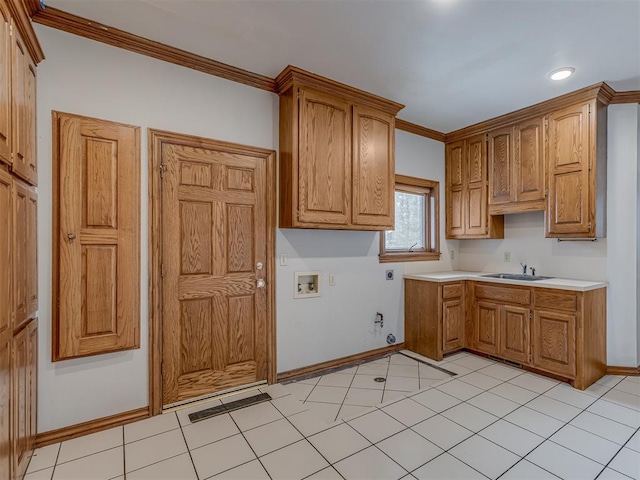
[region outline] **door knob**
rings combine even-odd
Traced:
[[[260,288],[264,288],[266,284],[266,283],[263,279],[259,279],[257,282],[257,287]]]
[[[67,236],[70,241],[74,240],[76,237],[77,236],[73,233],[69,233]]]
[[[262,270],[264,266],[265,265],[261,262],[257,262],[256,266],[257,270]]]

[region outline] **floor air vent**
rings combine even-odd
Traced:
[[[266,393],[261,393],[259,394],[244,398],[225,404],[219,405],[189,414],[190,423],[195,423],[203,420],[246,407],[272,400],[272,397]]]

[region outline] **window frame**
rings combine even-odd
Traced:
[[[425,195],[425,217],[424,221],[425,237],[425,248],[416,251],[404,250],[386,250],[386,231],[380,231],[380,244],[379,263],[418,261],[435,261],[440,259],[441,255],[440,248],[439,182],[420,178],[395,174],[394,199],[395,203],[395,191]],[[435,213],[431,214],[432,208]]]

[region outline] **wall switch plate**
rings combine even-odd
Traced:
[[[287,254],[281,254],[280,257],[280,266],[287,266],[288,262],[288,258]]]
[[[329,286],[334,286],[336,285],[335,276],[333,273],[330,273],[329,276]]]
[[[510,252],[504,252],[504,262],[510,262]]]
[[[386,270],[385,275],[386,280],[393,280],[394,278],[394,270]]]
[[[450,259],[453,260],[455,259],[455,250],[450,250]]]

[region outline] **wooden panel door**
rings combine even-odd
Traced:
[[[446,234],[447,238],[453,238],[465,234],[464,203],[465,199],[464,194],[464,189],[466,170],[466,157],[464,145],[464,141],[459,141],[446,144],[445,167],[445,172],[446,186],[445,190],[446,200]]]
[[[12,450],[11,421],[12,423],[11,406],[12,389],[11,382],[11,365],[12,343],[13,339],[12,332],[5,331],[0,334],[0,478],[5,479],[11,479],[12,458],[11,454]]]
[[[27,191],[27,200],[26,205],[27,221],[26,226],[27,230],[26,245],[26,254],[25,263],[20,267],[26,269],[26,284],[25,288],[26,296],[27,318],[33,317],[36,313],[38,309],[38,266],[37,243],[38,236],[37,233],[37,219],[38,197],[34,187],[30,187]]]
[[[27,139],[25,147],[26,157],[26,180],[33,185],[37,185],[38,180],[37,163],[37,124],[36,81],[36,68],[35,64],[27,54],[27,60],[25,76],[25,113],[26,135]]]
[[[30,311],[30,300],[29,296],[30,286],[29,282],[31,254],[32,242],[29,237],[29,212],[31,211],[30,198],[36,194],[22,181],[14,180],[13,213],[13,284],[14,328],[18,328],[29,319]]]
[[[267,227],[267,157],[238,153],[226,144],[207,140],[199,146],[162,143],[161,158],[165,171],[162,181],[162,211],[161,216],[162,254],[162,376],[164,405],[267,379],[267,322],[268,292],[273,286],[266,284],[268,278]]]
[[[13,180],[10,174],[5,170],[0,167],[0,223],[3,227],[0,231],[0,272],[4,272],[0,277],[0,335],[7,334],[12,335],[14,320],[13,283],[13,245],[14,241],[13,218]]]
[[[501,357],[523,364],[529,364],[530,338],[530,310],[527,308],[506,305],[502,307],[501,318],[500,349],[499,353]]]
[[[491,302],[481,301],[477,301],[475,310],[474,327],[474,348],[485,353],[492,354],[497,354],[500,348],[499,341],[500,305]]]
[[[576,315],[544,310],[535,310],[534,315],[534,329],[532,341],[533,357],[533,365],[550,372],[569,377],[575,376],[575,367]]]
[[[12,432],[13,456],[13,472],[14,478],[22,478],[28,465],[33,450],[36,428],[32,400],[35,393],[37,376],[34,366],[38,365],[35,360],[37,344],[37,320],[34,319],[14,336],[13,341],[12,372],[12,414],[13,428]]]
[[[353,192],[352,196],[353,208],[352,223],[360,225],[375,226],[387,229],[393,229],[395,224],[394,220],[395,202],[395,167],[394,156],[395,116],[362,106],[353,106]]]
[[[12,168],[14,173],[25,180],[29,180],[29,167],[30,161],[28,157],[28,148],[27,144],[31,138],[28,131],[27,114],[27,81],[26,76],[29,63],[29,55],[25,45],[17,30],[14,25],[13,31],[12,54],[12,148]]]
[[[590,103],[585,103],[557,111],[548,116],[548,152],[549,190],[547,224],[548,234],[589,234],[591,229],[590,210],[590,194],[589,173],[591,156],[590,137]]]
[[[496,205],[515,201],[515,193],[512,168],[513,162],[513,130],[510,126],[489,133],[488,138],[488,144],[489,192],[488,201],[490,205]]]
[[[298,193],[298,203],[299,207],[298,220],[306,223],[348,225],[351,220],[351,108],[349,103],[339,98],[308,89],[299,89],[299,136]]]
[[[465,314],[463,301],[460,299],[447,300],[443,302],[442,309],[443,333],[443,351],[446,353],[463,348],[464,344]]]
[[[11,134],[12,128],[11,123],[11,65],[12,61],[11,48],[12,42],[10,32],[10,28],[11,22],[7,5],[4,2],[0,2],[0,163],[11,164]]]
[[[519,202],[524,202],[544,200],[545,196],[544,141],[543,130],[544,120],[541,116],[518,124],[514,128],[514,175],[515,199]]]
[[[139,347],[139,294],[140,288],[139,215],[140,203],[139,128],[106,121],[55,112],[54,121],[54,182],[56,205],[54,209],[54,257],[57,261],[54,265],[54,303],[59,307],[54,312],[53,356],[55,360],[91,355]]]
[[[487,163],[486,144],[484,135],[477,135],[466,140],[466,178],[467,200],[465,207],[465,234],[470,235],[483,235],[487,234]]]

